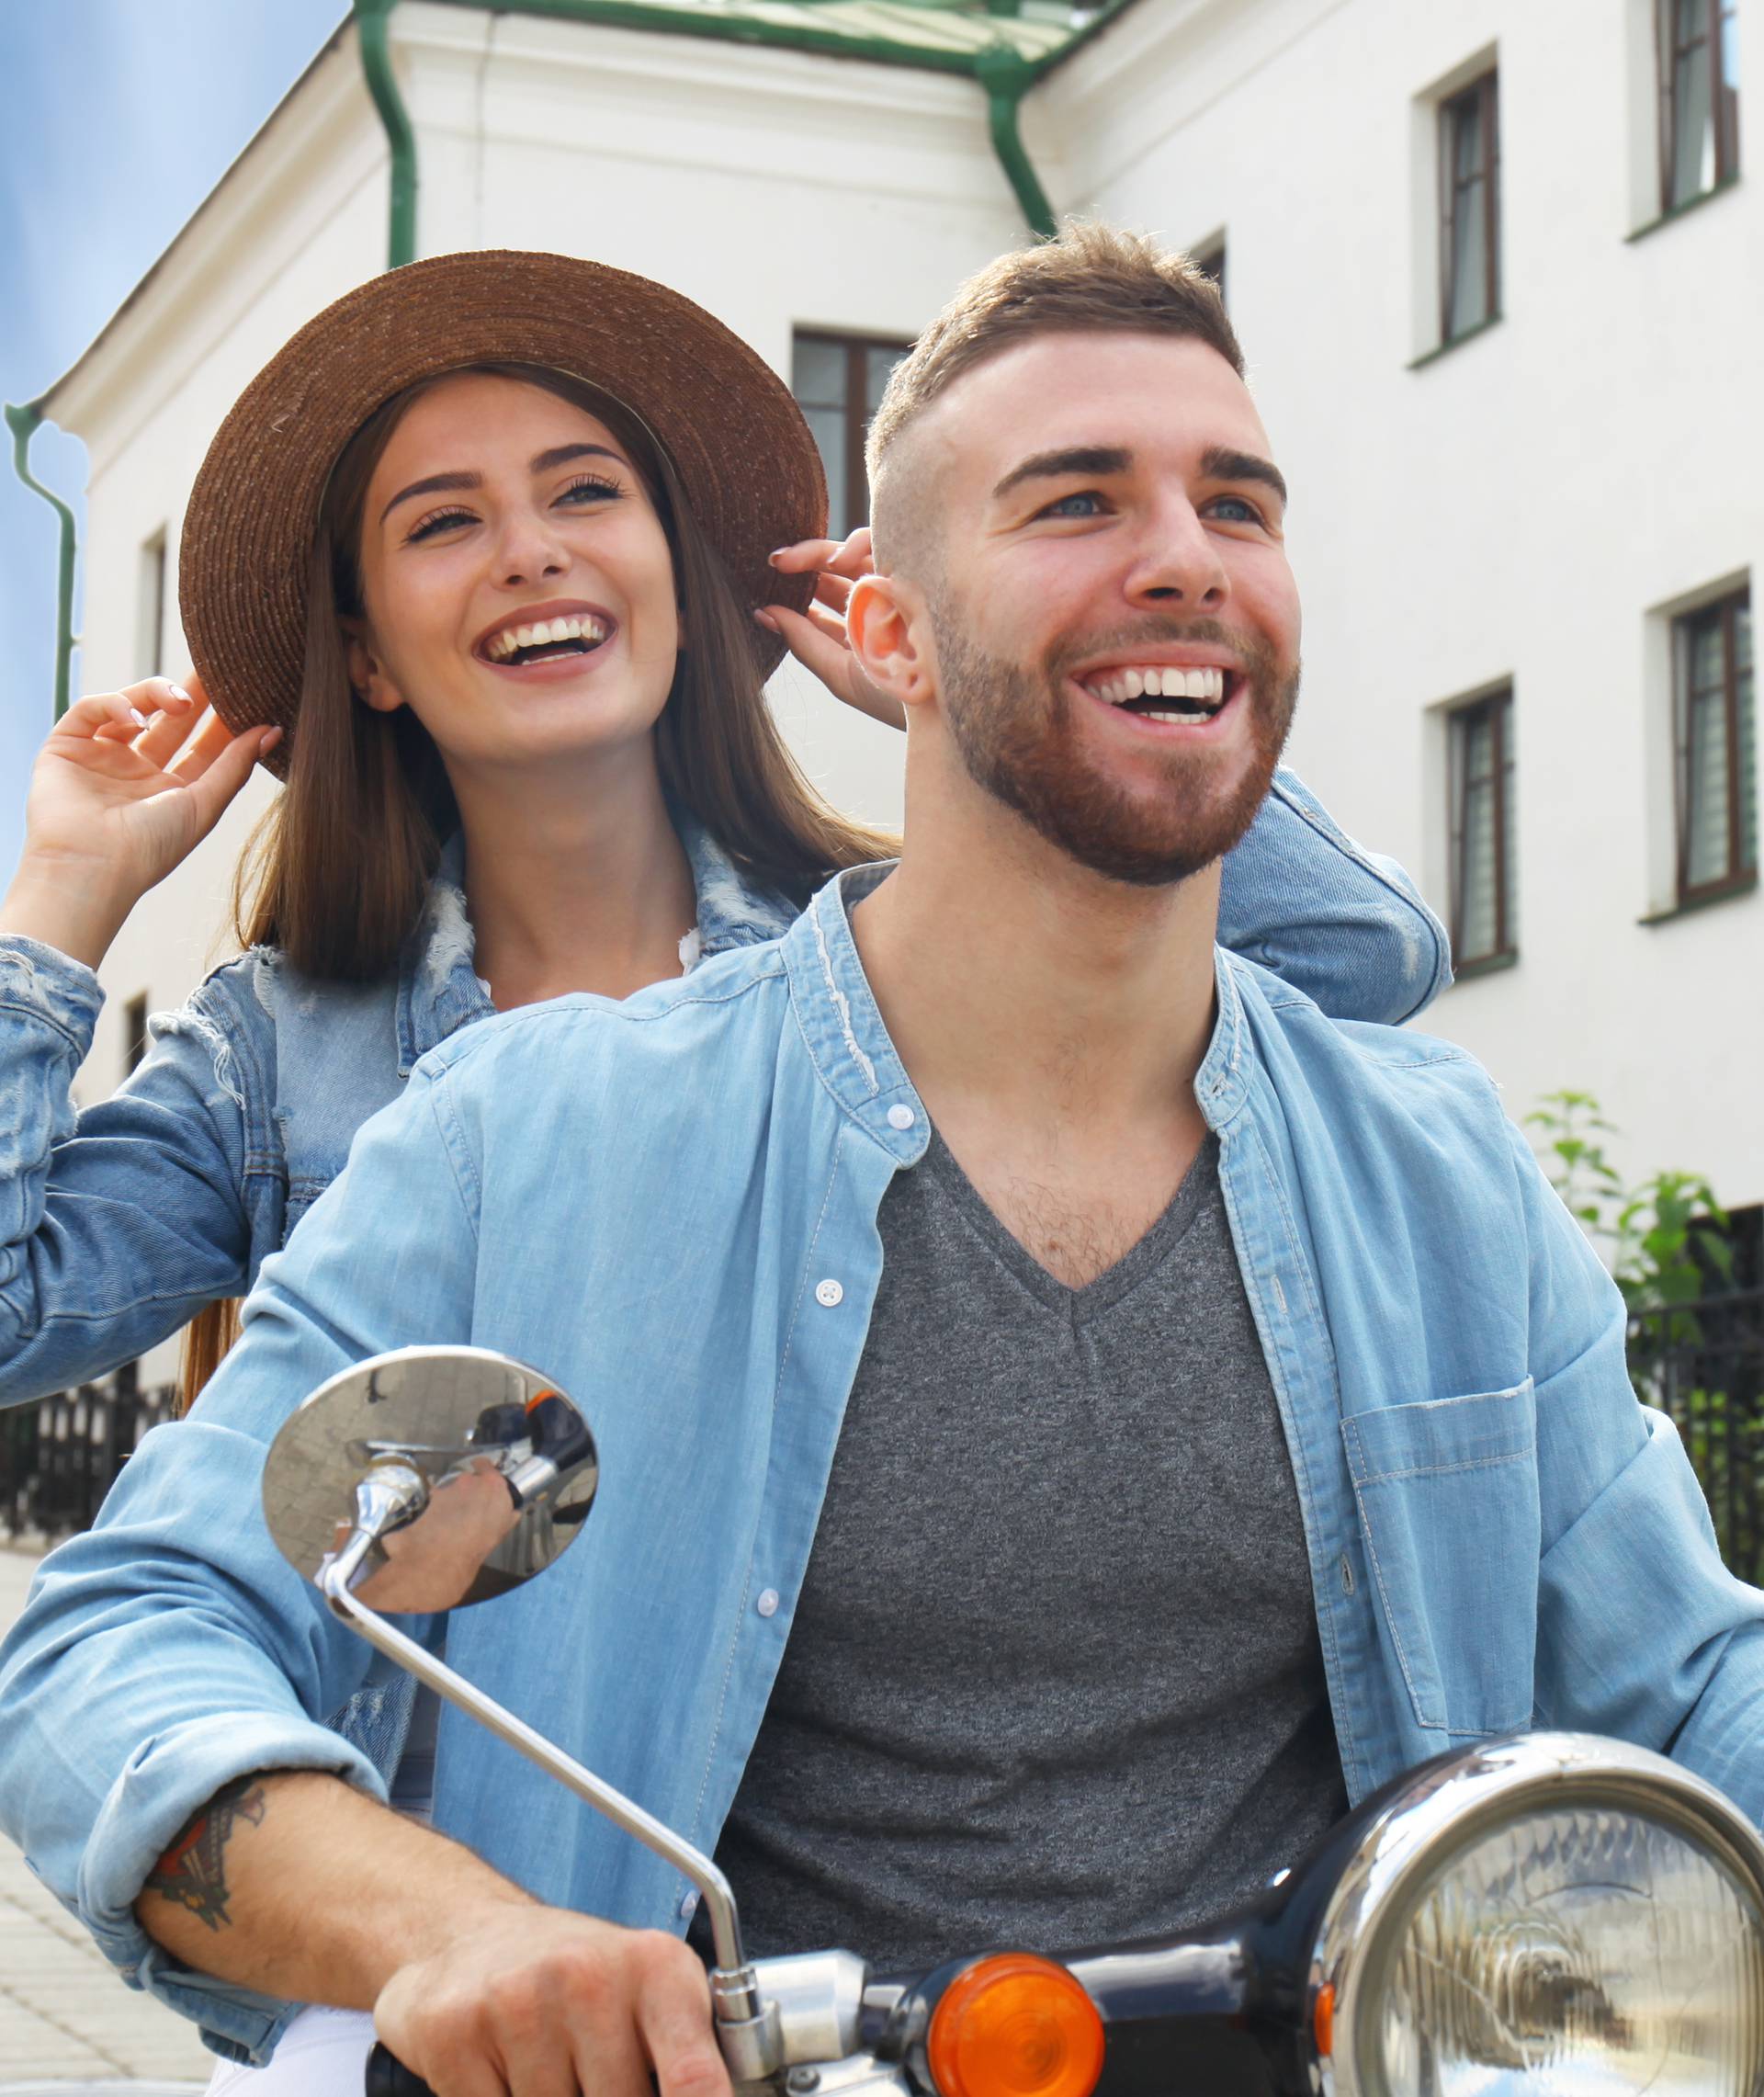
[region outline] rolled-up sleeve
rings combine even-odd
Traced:
[[[177,1331],[204,1303],[243,1291],[249,1277],[252,1235],[247,1183],[274,1162],[255,1157],[247,1134],[243,1042],[219,990],[208,985],[180,1012],[161,1018],[151,1051],[116,1096],[76,1113],[69,1087],[88,1049],[103,997],[93,971],[38,942],[0,938],[0,1405],[21,1402],[107,1372]]]
[[[1419,1014],[1452,980],[1447,932],[1397,862],[1366,851],[1347,835],[1291,771],[1282,768],[1248,833],[1224,861],[1219,923],[1220,943],[1283,977],[1334,1018],[1396,1025]]]
[[[1512,1132],[1532,1244],[1532,1311],[1543,1535],[1535,1683],[1538,1723],[1616,1736],[1671,1756],[1728,1794],[1755,1821],[1764,1826],[1764,1593],[1735,1578],[1723,1564],[1704,1496],[1670,1419],[1637,1401],[1627,1376],[1623,1301],[1517,1132]]]
[[[187,1419],[153,1430],[130,1459],[93,1529],[53,1552],[41,1568],[26,1610],[0,1651],[0,1816],[39,1876],[85,1924],[120,1973],[249,2054],[266,2044],[286,2006],[180,1968],[147,1938],[132,1913],[150,1868],[190,1816],[232,1779],[263,1770],[322,1769],[382,1797],[382,1781],[364,1755],[322,1724],[368,1677],[373,1652],[334,1620],[271,1541],[260,1504],[264,1455],[283,1420],[312,1389],[351,1362],[392,1346],[469,1338],[476,1261],[475,1220],[421,1071],[403,1096],[359,1133],[350,1165],[264,1273],[245,1309],[243,1335]],[[426,1620],[412,1627],[427,1639],[437,1627]]]

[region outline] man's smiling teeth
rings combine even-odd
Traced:
[[[580,640],[593,647],[605,640],[605,629],[600,621],[588,615],[570,615],[548,620],[503,629],[484,644],[484,653],[492,662],[505,661],[519,651],[555,644],[569,640]]]
[[[1087,681],[1087,688],[1097,697],[1114,706],[1148,697],[1200,700],[1216,708],[1224,702],[1225,672],[1217,666],[1185,668],[1167,665],[1114,670]]]

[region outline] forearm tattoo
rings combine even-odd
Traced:
[[[250,1774],[226,1785],[187,1822],[147,1876],[146,1886],[199,1918],[213,1932],[230,1924],[225,1862],[225,1847],[238,1819],[261,1826],[267,1806],[261,1778]]]

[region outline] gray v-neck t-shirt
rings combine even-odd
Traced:
[[[880,1207],[884,1270],[779,1677],[717,1853],[737,1892],[752,1954],[846,1945],[884,1969],[922,1967],[992,1944],[1054,1950],[1172,1932],[1236,1904],[1306,1850],[1346,1808],[1291,1462],[1226,1218],[1213,1138],[1161,1219],[1117,1265],[1076,1292],[1051,1277],[1002,1227],[936,1135],[920,1166],[898,1173]]]

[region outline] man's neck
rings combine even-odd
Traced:
[[[679,941],[695,920],[695,891],[689,863],[667,813],[650,744],[646,741],[590,767],[559,767],[542,779],[526,771],[455,780],[466,842],[466,889],[475,935],[474,963],[502,1009],[579,990],[620,997],[680,971]]]
[[[1141,888],[1095,876],[989,800],[953,820],[912,823],[900,867],[855,910],[853,933],[883,1018],[932,1119],[1000,1219],[1060,1278],[1080,1287],[1136,1242],[1173,1195],[1205,1134],[1193,1088],[1214,1027],[1217,868],[1165,888]]]

